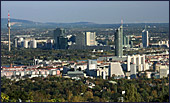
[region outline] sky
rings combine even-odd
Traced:
[[[83,22],[92,22],[102,24],[111,24],[120,23],[122,18],[125,24],[126,23],[169,23],[169,1],[1,1],[1,18],[7,18],[8,10],[10,11],[10,18],[29,20],[37,22],[44,22],[42,23],[49,22],[62,23]]]

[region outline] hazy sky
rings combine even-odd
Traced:
[[[164,22],[169,23],[169,1],[1,1],[1,17],[3,18],[7,18],[7,14],[9,9],[11,18],[30,20],[34,21],[43,22],[53,22],[62,23],[86,21],[90,22],[99,23],[105,23],[109,24],[120,23],[121,19],[123,19],[125,24],[126,23],[137,23],[141,22],[145,23],[150,22]]]

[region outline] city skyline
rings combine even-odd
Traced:
[[[1,17],[3,18],[7,18],[7,13],[9,9],[11,16],[11,18],[29,20],[39,22],[52,22],[61,23],[82,22],[92,22],[100,24],[111,24],[120,23],[120,20],[123,19],[125,23],[169,23],[169,2],[167,1],[135,1],[131,2],[119,1],[66,1],[52,1],[48,2],[44,1],[43,2],[31,1],[2,1],[1,4]]]

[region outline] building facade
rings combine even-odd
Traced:
[[[142,43],[144,48],[148,47],[149,45],[149,35],[148,37],[149,34],[147,30],[145,28],[142,32]]]
[[[96,46],[97,45],[96,38],[96,33],[94,32],[85,32],[77,34],[76,39],[76,45],[87,46]]]
[[[96,32],[85,32],[86,40],[85,39],[86,42],[87,47],[88,46],[92,46],[96,45]]]
[[[125,76],[122,68],[120,63],[118,62],[111,62],[109,65],[108,74],[109,72],[109,77],[112,77],[113,75],[118,76]]]
[[[115,56],[117,56],[122,57],[123,55],[123,26],[121,25],[117,30],[116,28],[115,37],[115,41],[114,39],[115,43]]]
[[[67,49],[68,44],[67,40],[68,42],[68,39],[64,37],[67,35],[65,35],[66,31],[65,29],[58,28],[57,27],[55,31],[54,29],[54,49]]]

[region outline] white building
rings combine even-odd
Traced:
[[[92,46],[96,45],[96,32],[85,32],[86,40],[86,45],[88,46]]]
[[[28,40],[24,40],[24,48],[28,48]]]
[[[109,74],[109,76],[112,77],[113,75],[118,76],[124,76],[124,73],[120,63],[118,62],[111,62],[109,65],[109,70],[108,68]]]
[[[37,48],[37,44],[36,40],[33,40],[33,48]]]
[[[130,69],[130,63],[136,64],[136,67],[137,71],[145,71],[146,69],[145,59],[145,55],[134,55],[130,56],[127,56],[127,71],[130,71],[131,67]]]

